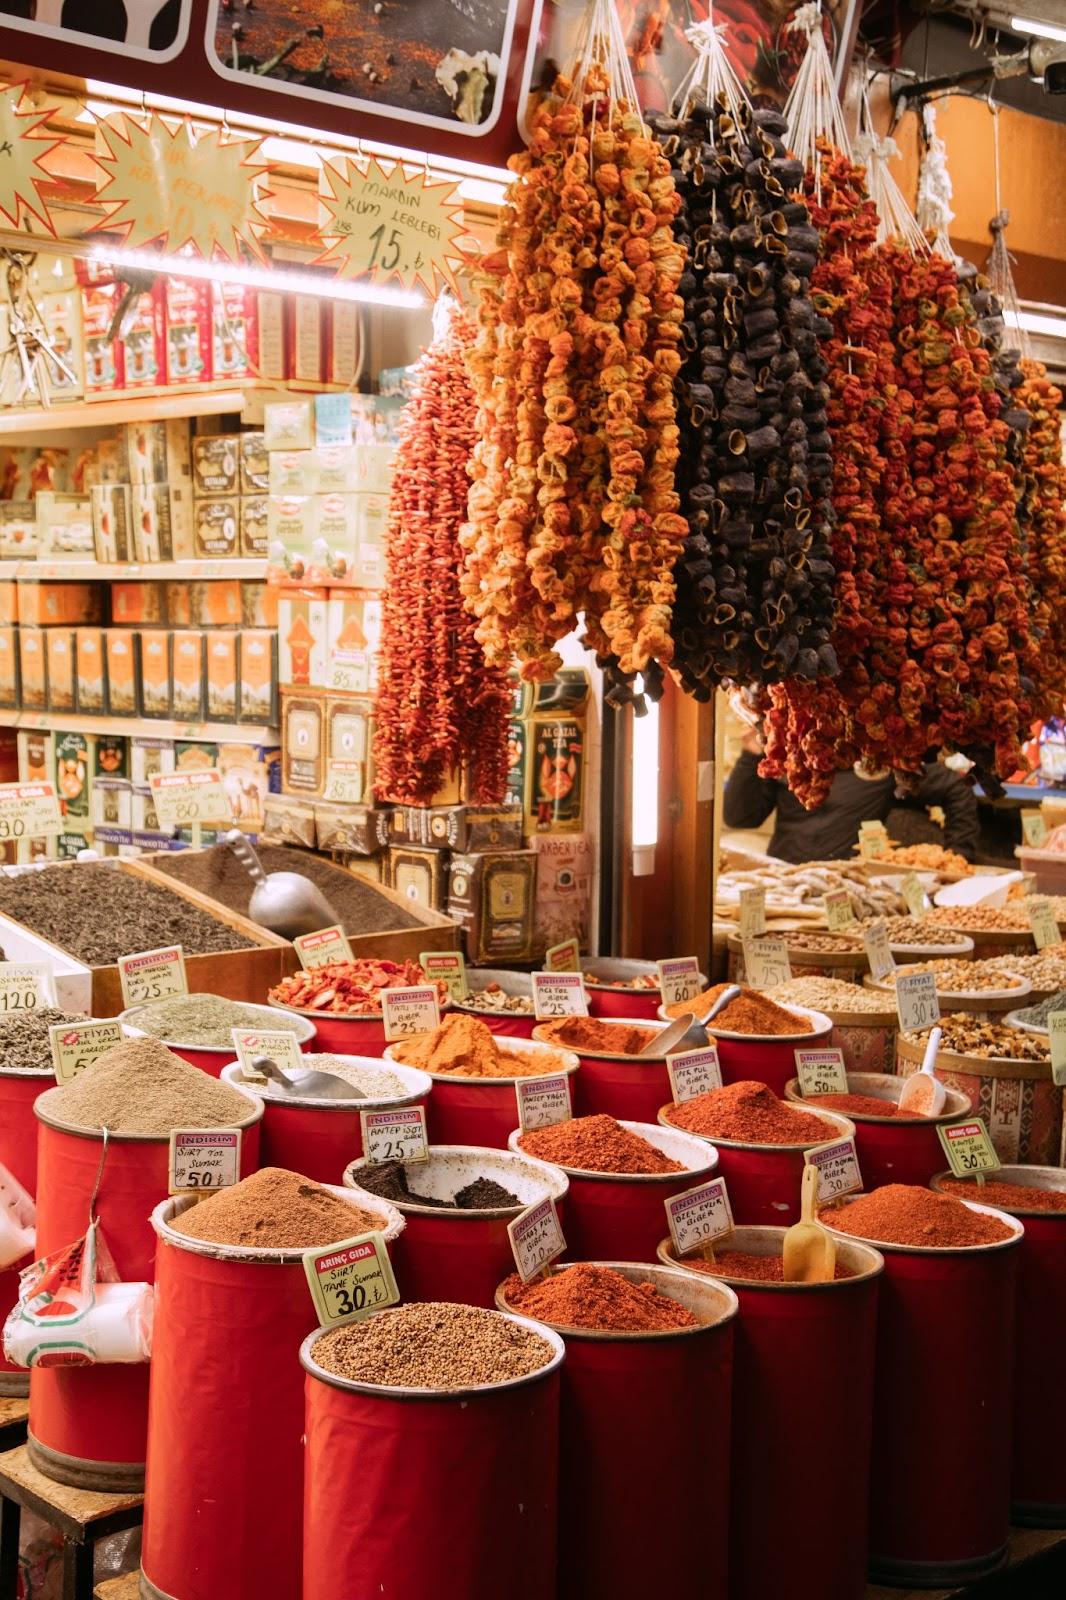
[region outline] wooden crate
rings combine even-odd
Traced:
[[[234,999],[262,1002],[283,973],[283,957],[292,947],[267,930],[177,881],[155,872],[140,858],[111,858],[101,863],[108,869],[146,879],[199,908],[250,940],[252,947],[233,951],[198,954],[185,952],[185,964],[190,992],[211,992]],[[118,966],[114,964],[87,969],[91,974],[91,1015],[100,1018],[116,1015],[124,1009]],[[42,949],[69,962],[77,960],[71,953],[33,935]],[[48,862],[49,869],[77,872],[78,862]],[[105,903],[99,907],[103,918],[109,913]],[[38,868],[29,866],[15,871],[34,871]],[[16,928],[22,925],[9,918]]]

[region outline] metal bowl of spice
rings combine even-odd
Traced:
[[[290,1021],[281,1022],[275,1009],[268,1006],[235,1001],[208,992],[178,996],[129,1008],[118,1017],[125,1035],[132,1037],[147,1036],[160,1039],[177,1055],[215,1076],[237,1058],[229,1031],[234,1028],[256,1028],[275,1031],[282,1028],[295,1034],[301,1050],[306,1049],[316,1034],[316,1025],[306,1017],[293,1014]]]
[[[479,1017],[494,1033],[524,1038],[532,1037],[535,1020],[531,975],[525,972],[485,968],[466,968],[468,992],[464,999],[453,1002],[456,1009]]]
[[[593,1017],[617,1017],[651,1019],[656,1017],[660,994],[658,969],[655,963],[621,958],[598,957],[582,959],[581,965],[588,997],[590,1013]],[[706,986],[707,978],[700,973],[700,984]]]
[[[783,1094],[785,1083],[795,1074],[795,1049],[800,1048],[818,1048],[828,1044],[833,1030],[833,1020],[824,1013],[797,1006],[782,1006],[758,991],[746,988],[711,1022],[705,1024],[707,1034],[717,1048],[723,1083],[758,1079],[764,1081],[779,1095]],[[693,1006],[703,1003],[704,1013],[711,1007],[725,986],[720,984],[692,1002]],[[669,1008],[676,1014],[678,1007]]]

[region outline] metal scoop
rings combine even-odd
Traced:
[[[317,886],[302,874],[285,871],[266,873],[252,845],[237,828],[225,834],[224,841],[255,881],[248,908],[250,918],[264,927],[286,938],[317,931],[340,923],[341,919]]]
[[[285,1072],[270,1058],[263,1056],[253,1057],[252,1066],[254,1071],[272,1080],[284,1093],[292,1096],[352,1100],[367,1099],[365,1093],[352,1084],[334,1074],[311,1069],[301,1070],[290,1074]]]
[[[946,1088],[935,1076],[936,1061],[942,1034],[941,1027],[934,1027],[931,1031],[921,1067],[905,1081],[898,1100],[898,1109],[916,1116],[937,1117],[943,1110],[946,1100]]]

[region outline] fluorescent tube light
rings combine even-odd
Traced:
[[[1022,16],[1012,16],[1010,22],[1011,29],[1016,32],[1066,43],[1066,27],[1057,26],[1040,20],[1032,19]]]
[[[270,291],[308,294],[321,298],[381,305],[399,309],[420,309],[427,303],[420,293],[275,267],[259,267],[249,264],[234,264],[187,255],[168,255],[148,250],[131,249],[101,244],[92,249],[92,259],[118,267],[126,267],[213,282],[241,284]]]
[[[1027,332],[1058,338],[1066,339],[1066,312],[1061,316],[1050,316],[1024,310],[1016,314],[1008,310],[1004,310],[1004,319],[1007,323]]]

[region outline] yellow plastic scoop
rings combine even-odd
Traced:
[[[931,1030],[921,1068],[907,1079],[901,1091],[898,1104],[900,1110],[914,1116],[936,1117],[942,1112],[946,1101],[946,1088],[934,1075],[942,1031],[939,1025]]]
[[[783,1275],[786,1282],[812,1283],[833,1280],[836,1258],[836,1240],[815,1218],[818,1187],[818,1168],[810,1163],[803,1170],[801,1194],[801,1220],[786,1231],[783,1242]]]

